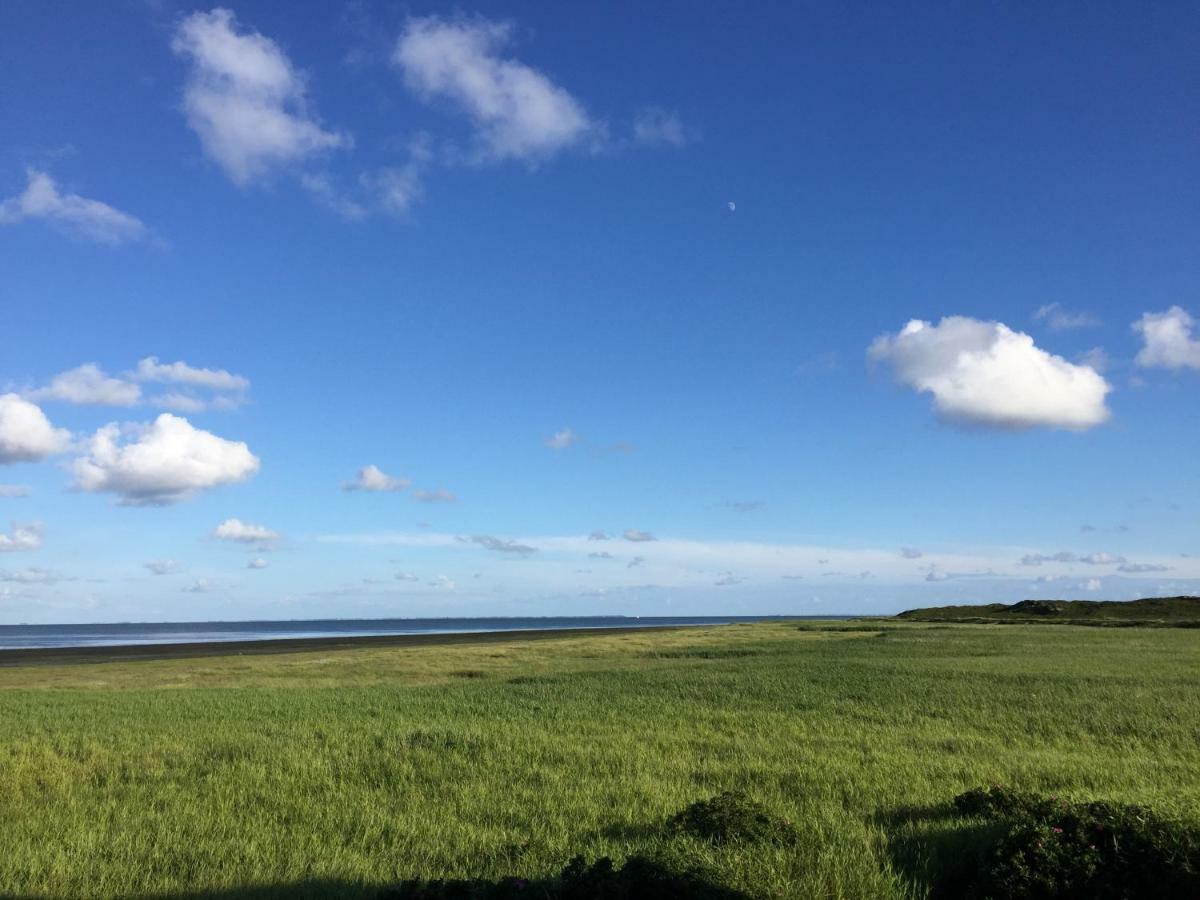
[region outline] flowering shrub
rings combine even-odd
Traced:
[[[1176,900],[1200,898],[1200,831],[1160,817],[1144,807],[1103,802],[1074,803],[1055,797],[1044,798],[995,786],[969,791],[955,798],[955,806],[961,813],[993,819],[1009,825],[1001,839],[982,853],[972,894],[979,898],[1046,900],[1111,900],[1141,898]]]
[[[774,815],[759,803],[738,792],[725,792],[708,800],[695,802],[667,820],[668,829],[677,833],[686,833],[719,844],[734,841],[748,842],[763,841],[786,843],[794,840],[795,830],[791,821]]]

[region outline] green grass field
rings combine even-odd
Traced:
[[[964,838],[966,825],[945,813],[948,800],[970,786],[999,782],[1064,796],[1132,801],[1193,822],[1200,805],[1200,631],[1021,626],[768,624],[538,641],[0,669],[0,897],[370,896],[381,886],[412,876],[549,876],[573,856],[649,854],[702,863],[722,882],[759,897],[922,898]],[[797,824],[796,844],[711,846],[665,832],[663,821],[686,804],[728,789],[742,790]]]

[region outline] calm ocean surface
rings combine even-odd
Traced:
[[[520,630],[548,630],[570,628],[604,628],[638,626],[706,625],[786,619],[845,619],[849,616],[721,616],[699,617],[599,617],[373,619],[353,619],[229,622],[83,624],[69,625],[0,625],[0,649],[106,646],[234,641],[403,634],[469,633]]]

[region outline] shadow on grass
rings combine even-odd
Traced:
[[[284,898],[346,900],[539,900],[750,900],[746,894],[714,883],[698,871],[679,871],[654,860],[634,856],[618,867],[605,857],[589,864],[577,856],[554,878],[532,879],[510,876],[497,879],[406,880],[390,886],[367,885],[339,879],[310,879],[288,883],[141,895],[146,900],[280,900]],[[0,895],[0,900],[27,900],[13,895]]]
[[[344,880],[315,878],[286,883],[237,887],[221,889],[130,895],[149,900],[282,900],[286,898],[292,900],[375,900],[385,895],[379,886],[369,886]],[[33,895],[0,894],[0,900],[34,900]]]
[[[949,803],[933,805],[899,807],[876,816],[876,823],[888,836],[888,848],[892,865],[899,874],[932,900],[956,900],[969,895],[977,875],[980,856],[1000,838],[1005,829],[997,823],[966,819]]]

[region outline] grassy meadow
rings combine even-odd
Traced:
[[[572,857],[649,855],[701,864],[720,882],[758,897],[921,898],[960,851],[973,825],[947,813],[949,799],[966,788],[998,782],[1061,796],[1138,802],[1193,822],[1200,806],[1200,631],[893,623],[769,623],[531,641],[0,668],[0,897],[364,897],[408,877],[552,876]],[[665,831],[665,819],[691,802],[731,789],[743,791],[796,824],[794,845],[711,845]]]

